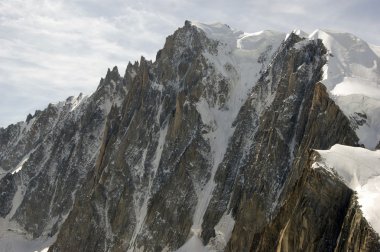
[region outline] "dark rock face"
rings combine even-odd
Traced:
[[[33,237],[57,235],[57,240],[48,251],[175,251],[194,235],[199,235],[204,244],[228,251],[340,251],[361,249],[365,251],[375,251],[379,246],[378,237],[362,216],[352,191],[336,178],[319,169],[312,168],[312,163],[319,156],[310,149],[326,149],[337,143],[358,146],[358,139],[349,121],[329,97],[325,87],[320,83],[326,50],[320,40],[306,41],[292,33],[270,57],[271,45],[265,47],[256,61],[261,67],[259,77],[230,126],[234,129],[219,163],[215,163],[215,146],[211,137],[220,126],[215,121],[207,122],[204,111],[229,111],[228,103],[236,84],[234,79],[218,74],[217,68],[205,55],[217,56],[224,43],[211,39],[202,31],[186,21],[185,26],[167,38],[164,48],[158,52],[155,63],[141,58],[140,62],[129,64],[122,78],[116,68],[109,70],[93,95],[87,98],[69,98],[65,103],[54,105],[27,118],[27,122],[0,129],[0,166],[5,171],[11,171],[26,157],[26,161],[19,172],[0,177],[0,215],[18,223]],[[218,224],[227,215],[234,219],[234,229],[223,245],[218,237]],[[232,76],[239,71],[235,65],[225,64],[223,69]],[[21,192],[23,197],[18,206],[13,206],[14,195]],[[50,206],[39,211],[41,205]],[[204,215],[199,209],[204,206]]]
[[[59,236],[61,237],[53,247],[51,251],[70,250],[74,248],[81,250],[103,250],[124,251],[129,248],[146,246],[148,250],[161,250],[169,244],[173,248],[179,247],[185,242],[192,224],[192,213],[196,204],[196,198],[192,182],[203,183],[207,178],[209,162],[205,155],[209,149],[201,134],[200,117],[192,103],[186,104],[185,100],[198,100],[203,88],[199,83],[207,68],[201,55],[202,46],[200,42],[208,39],[202,34],[197,32],[195,27],[190,26],[180,30],[168,38],[164,49],[160,51],[157,61],[153,64],[142,59],[139,65],[127,70],[127,73],[133,70],[136,74],[131,80],[130,88],[121,110],[113,110],[109,115],[101,154],[99,155],[95,171],[90,176],[84,190],[84,194],[79,197]],[[82,227],[74,230],[74,236],[80,238],[68,243],[64,241],[73,237],[72,225],[78,225]],[[155,83],[162,83],[162,86],[152,86]],[[94,209],[91,211],[84,211],[80,209]],[[175,87],[172,83],[177,83]]]
[[[380,142],[379,142],[375,149],[380,149]]]
[[[253,251],[364,251],[378,251],[379,247],[378,236],[368,224],[363,217],[358,207],[355,196],[351,190],[338,179],[321,168],[311,168],[311,166],[319,157],[318,153],[310,152],[308,164],[302,169],[302,173],[297,182],[287,194],[287,197],[275,218],[259,233],[255,235],[248,250]],[[232,242],[229,249],[234,250]]]
[[[14,178],[11,174],[7,174],[1,181],[0,186],[0,193],[1,191],[0,198],[0,202],[2,202],[1,206],[0,207],[0,216],[3,218],[11,211],[12,207],[12,201],[14,197],[17,190],[16,182],[15,182]]]
[[[348,209],[338,238],[336,248],[335,246],[335,251],[380,251],[379,236],[372,228],[365,219],[358,205],[356,196],[354,193],[351,197]]]

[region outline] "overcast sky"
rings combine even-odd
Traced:
[[[46,107],[49,102],[53,103],[80,93],[91,94],[96,88],[101,77],[105,75],[107,69],[117,65],[122,74],[128,62],[138,60],[141,55],[153,60],[158,49],[162,48],[165,38],[171,34],[187,20],[192,20],[206,23],[223,22],[236,29],[251,32],[267,29],[289,32],[297,27],[309,33],[318,28],[324,28],[352,33],[372,44],[380,45],[380,0],[319,0],[315,1],[289,0],[285,1],[271,0],[247,1],[197,0],[193,1],[179,0],[114,0],[110,1],[86,0],[0,0],[0,127],[25,119],[27,114]]]

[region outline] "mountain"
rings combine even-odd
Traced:
[[[323,82],[337,104],[345,114],[352,121],[356,133],[360,139],[360,143],[364,145],[366,148],[373,149],[379,144],[380,120],[380,68],[379,53],[374,50],[364,41],[351,34],[317,30],[310,35],[311,38],[318,38],[323,40],[326,47],[331,52],[328,56],[328,64],[325,65]]]
[[[108,71],[93,95],[73,97],[28,116],[26,121],[0,129],[0,251],[360,251],[380,251],[377,199],[380,194],[377,185],[380,174],[380,145],[379,57],[376,48],[350,34],[318,30],[309,35],[299,30],[288,34],[272,31],[245,33],[219,23],[210,25],[186,21],[184,25],[167,38],[164,47],[158,53],[154,62],[144,59],[128,65],[122,77],[116,67]]]

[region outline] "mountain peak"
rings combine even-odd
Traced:
[[[118,67],[116,66],[114,66],[111,71],[108,67],[107,73],[105,79],[108,80],[112,80],[117,81],[120,77],[119,70],[118,72]]]
[[[50,251],[89,251],[194,250],[241,251],[247,248],[257,251],[297,250],[320,251],[365,246],[375,251],[380,246],[376,234],[362,216],[352,190],[337,177],[313,166],[319,151],[338,144],[350,145],[357,153],[359,142],[369,148],[367,138],[378,139],[379,112],[374,93],[367,97],[356,91],[348,95],[340,91],[355,80],[361,85],[377,74],[378,58],[366,58],[368,48],[352,41],[352,47],[345,47],[338,41],[341,36],[319,32],[321,39],[317,36],[308,39],[302,30],[294,30],[287,40],[285,33],[268,30],[251,33],[241,32],[221,23],[207,24],[185,21],[185,25],[167,37],[164,47],[159,51],[155,63],[141,58],[139,62],[129,63],[122,78],[117,67],[108,70],[95,92],[89,98],[80,95],[28,117],[28,121],[0,130],[0,217],[0,249],[11,250],[18,241],[33,244],[33,251],[48,247]],[[371,164],[377,165],[378,152]],[[35,239],[29,242],[21,233]]]
[[[292,32],[299,36],[299,37],[304,38],[308,38],[309,36],[309,34],[304,31],[300,29],[294,29]]]

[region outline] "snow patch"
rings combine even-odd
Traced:
[[[1,166],[0,168],[0,181],[8,172],[9,171],[5,171]]]
[[[344,104],[344,106],[341,106],[341,110],[352,120],[364,120],[363,122],[357,125],[356,133],[360,140],[359,143],[364,145],[368,148],[373,150],[380,141],[380,99],[377,99],[366,96],[355,94],[343,96],[339,96],[333,97],[337,104]]]
[[[380,202],[380,150],[373,151],[363,148],[346,146],[336,144],[329,150],[316,150],[321,156],[321,162],[313,164],[312,168],[324,168],[331,172],[336,172],[346,184],[349,187],[353,190],[357,191],[358,201],[361,206],[364,216],[378,234],[380,231],[380,207],[377,202]]]
[[[23,231],[14,223],[8,222],[0,218],[0,252],[47,252],[49,248],[54,242],[56,240],[56,236],[51,237],[47,238],[45,237],[32,240],[28,239],[25,235]]]
[[[203,244],[201,240],[195,235],[193,235],[184,245],[177,250],[175,251],[178,252],[190,252],[194,251],[199,252],[209,252],[209,248],[208,250]]]
[[[29,158],[30,154],[29,154],[23,158],[16,167],[11,173],[11,174],[15,174],[19,172],[23,167],[23,166],[27,161]]]
[[[210,240],[207,246],[210,250],[211,251],[215,250],[218,251],[223,251],[231,237],[232,233],[235,223],[235,221],[232,216],[232,212],[228,214],[224,214],[218,223],[214,228],[216,236],[210,239]]]
[[[195,26],[205,32],[207,36],[208,37],[213,40],[214,40],[230,45],[236,44],[236,36],[242,35],[244,33],[241,31],[232,30],[228,25],[220,23],[206,24],[201,23],[192,21],[191,24]]]
[[[235,222],[231,214],[224,214],[219,222],[215,227],[216,236],[211,239],[207,246],[203,245],[203,244],[199,237],[200,233],[194,233],[188,241],[175,252],[191,252],[195,251],[206,252],[210,252],[223,251],[229,240],[232,234],[232,232]]]
[[[361,94],[361,95],[373,98],[380,100],[380,84],[373,81],[363,79],[359,78],[349,77],[344,77],[342,82],[338,83],[331,91],[331,95],[332,94],[336,96],[345,96],[353,94]]]
[[[356,132],[360,140],[360,143],[364,144],[367,148],[373,149],[380,140],[380,127],[378,123],[380,120],[380,65],[379,51],[377,46],[370,45],[359,38],[351,34],[324,30],[316,30],[308,37],[311,39],[321,39],[329,52],[328,61],[324,68],[323,82],[336,103],[342,110],[348,118],[352,118],[356,114],[365,111],[366,117],[366,123],[356,128]],[[352,105],[352,99],[351,95],[355,95],[356,102],[361,98],[364,102]],[[371,106],[367,105],[371,102]]]
[[[78,97],[73,99],[71,102],[70,107],[71,105],[70,112],[71,112],[75,110],[84,100],[86,100],[87,97],[85,95],[84,97],[82,93],[80,93]]]
[[[25,192],[25,187],[22,185],[18,185],[17,190],[13,198],[12,203],[12,208],[11,210],[6,217],[7,221],[8,220],[13,217],[13,216],[18,208],[21,204],[23,200]]]
[[[211,178],[198,196],[198,201],[195,213],[193,219],[193,226],[192,228],[193,232],[200,232],[204,214],[211,199],[213,191],[216,185],[214,180],[215,174],[219,165],[222,161],[228,145],[228,139],[232,136],[234,129],[232,127],[232,123],[234,119],[234,115],[233,111],[227,111],[217,109],[219,108],[210,107],[205,99],[201,98],[197,105],[197,109],[201,116],[203,123],[212,127],[214,129],[209,133],[204,136],[209,140],[213,161],[213,165],[211,171]]]
[[[302,38],[308,38],[309,36],[309,34],[300,29],[294,29],[292,32]]]

